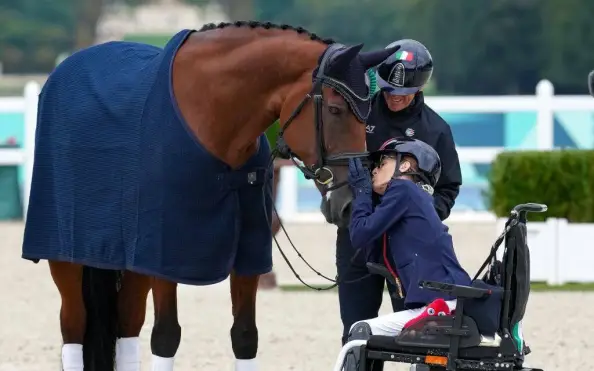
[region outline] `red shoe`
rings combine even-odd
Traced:
[[[436,299],[426,307],[424,311],[416,317],[410,320],[405,324],[403,328],[407,328],[418,322],[423,319],[430,316],[443,316],[450,315],[451,312],[446,302],[442,299]]]

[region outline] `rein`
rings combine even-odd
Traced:
[[[373,275],[369,273],[363,276],[353,280],[341,280],[337,273],[334,279],[333,279],[323,274],[316,269],[305,259],[300,251],[296,247],[285,228],[279,215],[275,204],[271,185],[268,187],[263,187],[263,202],[264,212],[268,225],[271,225],[271,219],[268,214],[266,206],[267,197],[271,202],[273,211],[276,213],[279,220],[279,225],[292,248],[303,263],[313,272],[327,281],[332,283],[330,286],[320,287],[313,286],[304,281],[294,267],[277,240],[276,235],[272,233],[272,229],[270,226],[270,231],[273,239],[283,259],[297,280],[307,288],[317,291],[325,291],[330,290],[336,287],[340,284],[347,284],[359,282]],[[271,155],[268,167],[267,166],[265,178],[266,179],[274,165],[274,160],[278,157],[275,150]],[[352,269],[353,265],[361,250],[362,249],[357,249],[351,260],[348,269]]]

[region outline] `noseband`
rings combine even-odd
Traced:
[[[350,158],[367,158],[368,154],[364,152],[360,153],[342,153],[335,155],[327,154],[324,137],[322,112],[323,106],[323,85],[328,85],[341,93],[356,116],[363,122],[368,115],[361,114],[354,103],[354,99],[365,100],[370,99],[370,95],[365,98],[357,95],[343,83],[324,74],[333,55],[334,55],[345,46],[337,43],[329,46],[321,60],[315,77],[313,87],[291,114],[278,133],[274,156],[292,160],[295,165],[304,175],[306,179],[313,179],[323,187],[322,193],[326,193],[344,186],[347,182],[334,183],[334,175],[330,166],[347,166]],[[314,107],[314,121],[315,125],[317,158],[315,165],[306,166],[297,154],[293,152],[284,139],[283,135],[285,131],[299,114],[310,99],[313,99]]]

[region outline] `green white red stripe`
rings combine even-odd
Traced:
[[[413,53],[411,52],[403,51],[399,51],[396,53],[396,57],[401,60],[408,61],[412,61],[413,59]]]

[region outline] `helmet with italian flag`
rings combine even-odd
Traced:
[[[417,93],[430,79],[433,71],[433,61],[431,55],[426,47],[418,41],[410,39],[403,39],[390,44],[385,48],[391,48],[399,45],[401,47],[397,51],[378,66],[376,74],[378,88],[393,95],[403,96]]]

